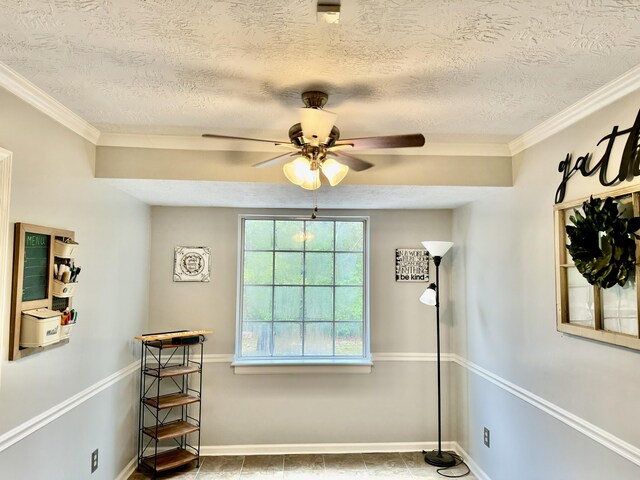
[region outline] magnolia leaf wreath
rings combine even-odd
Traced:
[[[640,228],[640,217],[625,218],[619,210],[619,205],[612,197],[608,197],[604,200],[592,197],[583,203],[583,214],[577,211],[569,218],[574,226],[567,226],[566,230],[571,243],[567,247],[577,269],[590,284],[603,288],[609,288],[617,284],[623,286],[636,266],[635,239],[640,237],[634,233]]]

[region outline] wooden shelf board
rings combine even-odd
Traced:
[[[193,365],[176,365],[163,368],[159,371],[156,369],[150,369],[144,372],[146,374],[158,378],[163,378],[186,375],[188,374],[195,373],[200,371],[200,367]]]
[[[69,343],[69,338],[61,340],[57,342],[46,346],[40,347],[36,347],[20,348],[14,356],[12,360],[16,360],[22,358],[41,352],[60,347]]]
[[[185,421],[176,421],[158,427],[157,433],[155,427],[148,427],[143,429],[144,433],[158,440],[164,440],[179,437],[200,430],[197,426]]]
[[[134,337],[135,339],[143,341],[154,341],[169,340],[175,338],[187,337],[191,336],[204,335],[212,333],[212,330],[196,330],[190,331],[159,334],[143,335]]]
[[[161,409],[171,408],[175,407],[199,402],[201,398],[182,393],[175,393],[173,394],[165,395],[155,398],[147,398],[143,400],[144,403],[154,408]]]
[[[199,345],[203,343],[204,342],[196,342],[198,343],[190,344],[179,344],[165,343],[161,343],[153,344],[149,343],[148,346],[155,348],[163,349],[170,348],[174,348],[189,347]]]
[[[160,472],[179,467],[187,464],[198,459],[198,456],[190,452],[183,449],[176,449],[159,454],[156,456],[150,456],[142,458],[142,463],[144,464],[153,470]]]

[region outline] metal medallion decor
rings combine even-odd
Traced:
[[[638,153],[640,138],[640,110],[634,123],[629,129],[619,130],[619,126],[614,126],[611,133],[605,136],[596,144],[598,146],[606,141],[605,151],[598,163],[591,167],[592,154],[588,153],[577,158],[575,164],[571,165],[572,156],[569,152],[565,159],[559,163],[558,170],[564,176],[556,192],[555,203],[561,203],[565,197],[567,181],[579,170],[584,177],[592,176],[599,171],[599,180],[602,186],[610,186],[618,184],[624,181],[629,181],[640,175],[640,157]],[[628,135],[622,154],[618,174],[610,180],[607,175],[612,152],[616,138],[624,135]]]
[[[426,249],[396,249],[396,282],[429,282],[429,255]]]
[[[174,282],[210,282],[210,247],[190,247],[180,246],[175,248],[174,265],[174,271],[173,278]]]

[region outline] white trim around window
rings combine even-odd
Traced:
[[[9,220],[10,208],[11,180],[12,154],[13,153],[0,147],[0,354],[2,359],[6,358],[6,350],[4,338],[4,334],[5,328],[8,332],[8,290],[7,285],[10,277],[9,268],[10,263],[9,258],[9,244],[10,232],[9,228],[10,224]]]

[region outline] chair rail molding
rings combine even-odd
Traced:
[[[0,435],[0,453],[63,415],[119,381],[138,371],[140,362],[136,361],[105,378],[88,387],[80,392],[52,407],[27,421]]]
[[[529,391],[458,355],[454,355],[453,361],[470,372],[475,374],[553,417],[631,462],[640,466],[640,448],[631,444],[578,416]]]
[[[437,362],[437,355],[434,353],[429,353],[421,352],[417,353],[413,352],[383,352],[379,353],[373,353],[371,354],[373,362]],[[226,354],[205,354],[202,360],[206,363],[232,363],[234,359],[234,355],[230,353]],[[455,361],[455,355],[448,353],[442,353],[441,358],[442,361]]]
[[[640,449],[574,414],[511,382],[456,354],[446,353],[442,355],[442,361],[454,363],[548,414],[636,465],[640,465]],[[309,453],[313,448],[315,453],[361,453],[367,451],[408,451],[427,447],[436,442],[391,442],[393,443],[339,444],[254,445],[218,446],[202,446],[203,455],[226,455],[297,453]],[[117,382],[138,371],[139,362],[135,361],[117,372],[0,436],[0,452],[11,446]],[[432,353],[390,352],[372,353],[373,362],[420,362],[431,363],[436,361],[436,355]],[[444,444],[464,455],[475,474],[482,480],[491,480],[464,450],[453,440]],[[230,365],[233,360],[233,354],[207,354],[203,359],[205,363],[225,363]],[[127,479],[126,472],[132,472],[136,461],[131,461],[117,478]],[[377,450],[366,450],[373,448]]]

